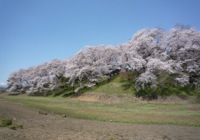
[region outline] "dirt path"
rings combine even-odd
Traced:
[[[19,104],[8,102],[0,98],[0,117],[8,117],[13,118],[14,122],[18,122],[22,123],[24,127],[23,129],[13,130],[6,128],[0,128],[0,140],[109,140],[112,138],[116,140],[171,140],[196,140],[200,138],[200,127],[186,127],[174,126],[160,125],[162,126],[156,125],[136,125],[124,124],[108,122],[100,122],[84,120],[69,118],[68,117],[64,118],[58,115],[52,114],[44,115],[40,115],[36,109],[30,109],[23,106]]]

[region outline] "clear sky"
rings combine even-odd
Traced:
[[[200,29],[200,0],[0,0],[0,83],[6,83],[8,77],[11,72],[24,68],[40,64],[53,59],[65,59],[76,54],[80,50],[87,46],[91,46],[103,44],[106,45],[117,45],[127,41],[139,30],[143,28],[161,27],[167,30],[179,23],[192,26],[198,30]]]

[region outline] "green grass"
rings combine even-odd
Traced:
[[[100,85],[93,88],[87,91],[86,93],[94,92],[97,93],[112,94],[134,94],[134,90],[132,85],[132,88],[127,88],[127,89],[123,86],[127,84],[124,80],[123,82],[121,81],[119,76],[116,76],[112,78],[110,82],[105,81],[102,85],[101,83]]]
[[[200,104],[191,104],[187,103],[183,104],[173,103],[160,103],[151,101],[151,102],[132,101],[115,104],[98,103],[78,101],[74,100],[70,98],[54,97],[34,97],[21,95],[19,96],[8,96],[4,97],[5,100],[15,102],[22,104],[27,107],[36,108],[40,110],[52,112],[52,111],[58,114],[76,118],[83,119],[102,121],[108,121],[124,123],[137,124],[164,124],[175,125],[192,126],[196,126],[200,127]]]

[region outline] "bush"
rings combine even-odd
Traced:
[[[14,125],[9,126],[10,129],[17,130],[18,128],[22,129],[23,127],[23,125],[19,123],[17,123]]]
[[[189,85],[183,86],[178,85],[174,86],[174,85],[167,84],[165,85],[158,85],[158,87],[156,88],[152,88],[149,86],[145,86],[145,88],[140,90],[136,92],[136,97],[142,97],[144,99],[151,100],[156,99],[159,97],[157,96],[164,97],[172,95],[176,95],[179,96],[179,97],[184,99],[188,97],[189,96],[197,96],[198,98],[199,94],[199,91],[195,90],[195,88],[193,88],[193,87]]]
[[[145,89],[142,89],[138,91],[135,93],[136,97],[141,97],[146,100],[153,100],[158,98],[158,94],[156,90],[156,89],[151,88],[150,86],[146,86]]]
[[[140,89],[140,90],[136,92],[136,96],[138,97],[142,97],[143,99],[154,100],[152,99],[157,99],[159,95],[160,96],[163,97],[172,95],[176,95],[182,98],[187,98],[187,96],[196,95],[198,95],[197,91],[194,87],[190,85],[182,86],[181,85],[177,83],[175,79],[176,75],[167,73],[162,73],[164,74],[159,74],[157,77],[157,81],[158,83],[156,88],[151,88],[150,85],[146,85],[144,89]]]
[[[0,127],[8,127],[6,126],[12,125],[12,120],[8,118],[3,118],[5,119],[1,119],[0,122]]]
[[[53,91],[52,90],[52,94],[55,98],[55,96],[58,96],[64,93],[65,91],[65,89],[60,88],[60,89]]]
[[[108,140],[115,140],[115,138],[114,137],[110,137],[110,139]]]
[[[23,126],[23,125],[19,123],[13,124],[12,125],[12,120],[9,118],[3,118],[5,119],[1,119],[0,122],[0,127],[7,127],[11,129],[16,130],[19,128],[21,128],[22,130]]]
[[[47,112],[41,111],[39,111],[39,114],[43,115],[47,115]]]

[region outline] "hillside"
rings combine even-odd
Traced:
[[[102,85],[101,84],[111,80],[114,76],[129,72],[134,74],[134,76],[129,78],[125,78],[125,81],[129,87],[128,92],[132,92],[139,96],[151,98],[157,98],[157,95],[180,94],[186,95],[184,94],[199,95],[200,73],[200,32],[194,29],[183,26],[179,26],[172,28],[168,33],[159,28],[147,29],[143,29],[136,33],[130,41],[116,46],[101,46],[87,47],[75,55],[74,57],[63,60],[53,60],[37,66],[26,69],[22,69],[11,74],[8,80],[8,93],[22,93],[42,95],[51,91],[56,91],[62,89],[65,93],[77,92],[83,89],[87,89],[95,86],[97,91],[102,92],[102,89],[108,88],[106,92],[109,92],[108,87],[114,87],[109,90],[117,89],[120,85],[116,83],[112,85]],[[116,90],[116,92],[127,92],[125,91]],[[129,89],[133,88],[132,91]]]
[[[118,94],[116,95],[125,94],[134,94],[134,92],[135,92],[133,87],[129,87],[127,82],[126,81],[122,81],[120,75],[118,76],[119,75],[115,76],[110,82],[107,82],[99,86],[96,86],[87,91],[86,93],[89,92],[99,93],[108,94],[108,95],[111,94]]]

